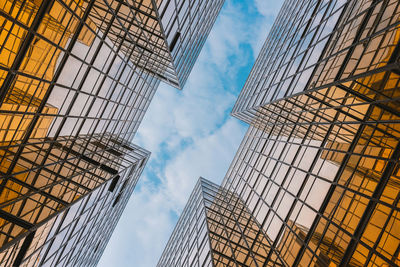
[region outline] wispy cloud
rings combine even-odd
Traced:
[[[176,148],[180,148],[183,142],[191,142],[196,137],[210,134],[226,116],[227,110],[235,100],[234,94],[225,91],[221,83],[216,76],[216,74],[211,72],[203,65],[197,65],[193,71],[197,74],[191,76],[184,91],[179,91],[175,90],[166,85],[162,84],[158,90],[139,130],[136,141],[154,153],[155,158],[163,157],[159,150],[167,150],[164,152],[173,152]]]
[[[269,11],[262,2],[273,2],[258,0],[251,1],[239,0],[227,0],[183,91],[179,91],[162,84],[158,90],[139,130],[134,142],[151,151],[152,155],[147,167],[125,210],[99,265],[102,266],[155,266],[178,218],[179,214],[186,202],[199,176],[205,177],[218,183],[222,180],[245,132],[247,126],[235,119],[228,116],[251,68],[259,49],[262,45],[261,38],[265,39],[268,25],[272,24],[274,11]]]
[[[163,185],[165,189],[168,199],[172,201],[178,211],[183,207],[199,176],[202,176],[219,183],[222,179],[243,136],[246,128],[236,120],[230,119],[213,133],[202,138],[198,138],[192,145],[188,146],[169,162],[165,168]]]

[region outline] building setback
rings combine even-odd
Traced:
[[[0,146],[0,266],[30,266],[34,265],[67,266],[92,266],[96,265],[147,161],[150,153],[131,142],[160,82],[165,81],[181,89],[187,78],[224,1],[190,1],[138,0],[126,1],[104,0],[5,0],[0,5]]]
[[[400,103],[399,26],[400,4],[397,0],[375,0],[308,1],[286,0],[248,78],[232,112],[233,116],[251,124],[229,169],[221,187],[239,197],[266,237],[268,248],[264,262],[246,266],[280,266],[275,262],[278,257],[284,266],[400,266],[400,215],[399,211],[400,187]],[[243,266],[239,261],[230,266]],[[233,260],[229,251],[224,255]],[[213,266],[226,266],[218,263]]]

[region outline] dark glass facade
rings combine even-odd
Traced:
[[[214,266],[342,266],[400,266],[400,125],[399,79],[400,33],[399,26],[400,4],[397,0],[326,1],[312,0],[302,1],[286,0],[232,111],[232,115],[251,124],[222,184],[222,188],[238,197],[264,233],[268,248],[262,264],[219,263]],[[233,261],[232,253],[226,251],[225,256]]]
[[[73,266],[89,266],[96,265],[149,156],[148,152],[131,143],[161,79],[181,89],[224,1],[81,0],[6,0],[0,3],[0,217],[0,266],[18,265]]]

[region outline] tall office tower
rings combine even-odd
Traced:
[[[233,115],[247,122],[251,125],[223,182],[223,187],[241,198],[272,243],[266,263],[274,259],[271,253],[275,253],[289,266],[398,266],[400,262],[400,215],[399,211],[400,187],[400,107],[399,102],[400,2],[396,0],[301,1],[287,0],[284,4],[233,110]]]
[[[130,143],[139,125],[161,79],[171,83],[178,87],[182,87],[207,36],[223,1],[142,1],[86,0],[5,0],[0,3],[0,123],[0,172],[1,176],[0,195],[0,265],[37,264],[58,265],[95,265],[104,248],[149,155],[146,151]]]
[[[166,247],[157,265],[161,267],[168,266],[262,266],[269,251],[270,242],[244,204],[240,198],[228,191],[203,178],[200,178],[193,191],[182,213]],[[266,266],[283,266],[279,258],[272,254],[271,264]]]

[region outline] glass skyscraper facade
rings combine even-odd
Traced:
[[[223,4],[224,0],[202,0],[190,1],[180,0],[176,1],[160,0],[133,0],[125,1],[107,0],[103,1],[97,0],[89,17],[99,28],[101,32],[106,33],[112,42],[121,45],[120,51],[124,53],[133,63],[151,74],[177,88],[182,88],[193,66]]]
[[[0,3],[0,175],[0,266],[89,266],[96,265],[149,157],[149,152],[131,143],[160,81],[164,81],[178,88],[182,88],[224,1],[111,0],[5,0]]]
[[[131,144],[113,135],[82,136],[73,142],[66,137],[48,140],[52,143],[33,144],[28,146],[31,151],[22,155],[17,168],[18,172],[8,179],[2,189],[1,234],[1,244],[3,250],[0,254],[0,266],[91,266],[96,264],[136,184],[150,154],[141,148]],[[36,158],[48,156],[44,164],[38,165]],[[32,167],[41,168],[40,172],[32,172]],[[54,145],[53,149],[49,150],[50,144]],[[39,142],[44,140],[34,140]]]
[[[257,222],[239,197],[232,193],[201,177],[196,185],[163,253],[157,266],[236,266],[237,263],[241,266],[262,266],[266,259],[271,244]],[[268,266],[282,266],[281,260],[273,255],[273,259]]]
[[[215,263],[215,266],[311,266],[400,266],[400,119],[399,84],[400,30],[399,26],[400,4],[398,0],[340,0],[336,1],[310,0],[304,1],[286,0],[248,78],[232,112],[233,116],[251,124],[222,183],[222,188],[239,197],[266,237],[266,252],[263,263],[246,264],[236,261],[232,263]],[[226,252],[225,256],[233,260],[232,253]]]

